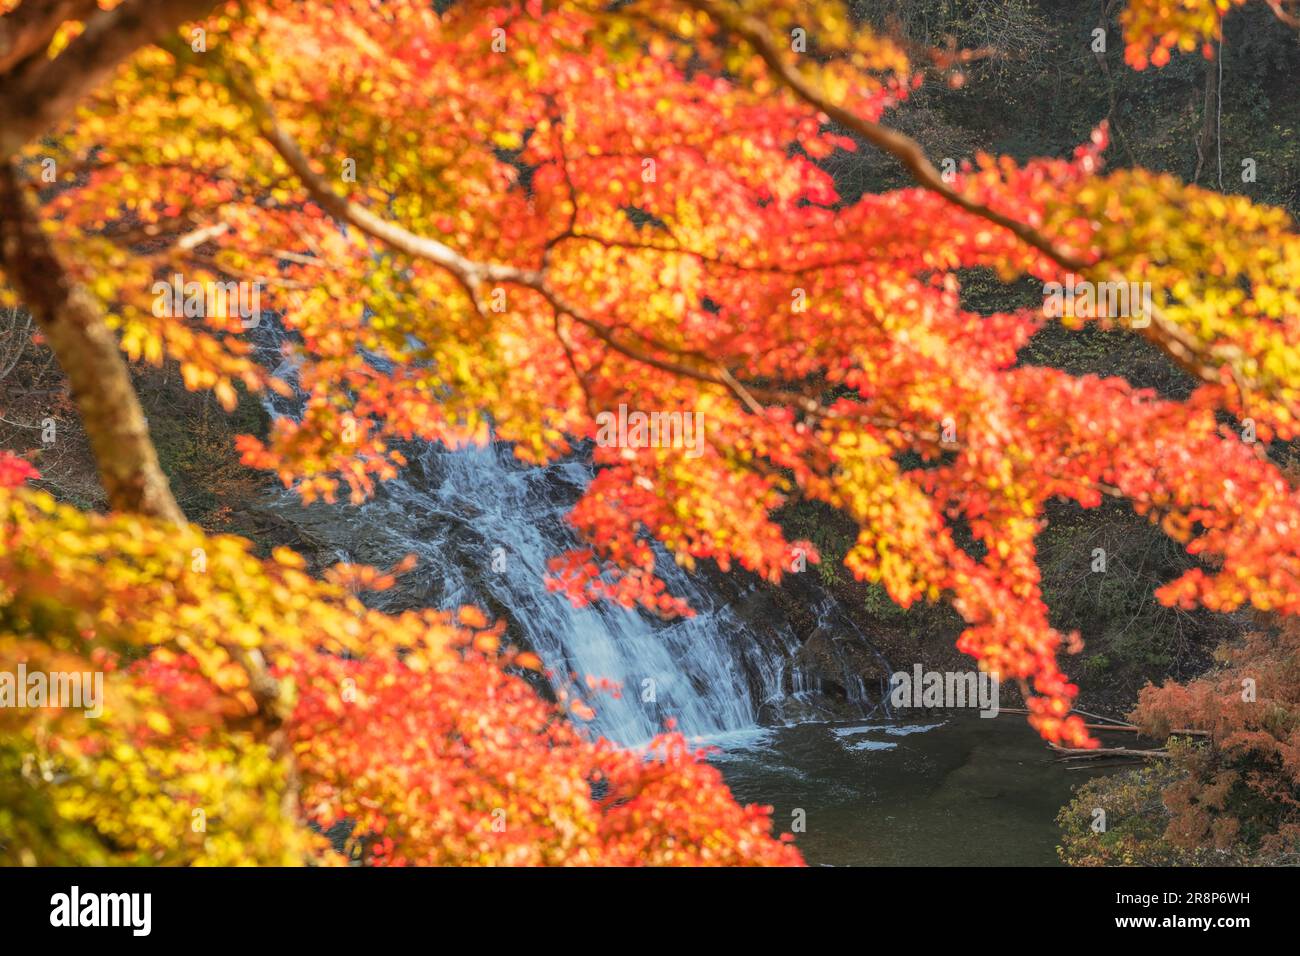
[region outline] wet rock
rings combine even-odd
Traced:
[[[818,679],[826,689],[847,695],[852,687],[863,685],[872,687],[889,678],[886,663],[860,635],[851,631],[840,631],[827,627],[817,627],[795,655],[795,662],[808,673]]]

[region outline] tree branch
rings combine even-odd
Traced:
[[[793,406],[809,417],[827,421],[846,419],[865,425],[900,432],[915,444],[942,447],[938,438],[917,432],[906,422],[864,412],[842,414],[831,411],[814,398],[796,391],[740,382],[731,370],[718,363],[702,360],[701,368],[657,355],[618,339],[617,329],[589,316],[550,286],[544,271],[475,261],[434,239],[416,234],[375,214],[339,194],[313,167],[292,136],[277,121],[270,105],[256,89],[249,74],[238,64],[226,63],[231,90],[252,110],[262,135],[298,177],[310,196],[335,218],[411,257],[421,258],[443,267],[460,281],[481,313],[480,289],[484,282],[519,285],[537,292],[556,311],[588,329],[609,348],[630,359],[669,374],[725,389],[734,395],[741,405],[756,415],[764,414],[758,400]],[[1118,489],[1096,482],[1089,487],[1115,497],[1123,497]],[[664,343],[646,339],[652,347],[675,356],[681,354]],[[586,393],[586,386],[575,367],[574,371]],[[561,343],[567,350],[570,344],[561,336]],[[828,263],[828,269],[845,263]],[[690,250],[671,250],[693,255]]]
[[[760,56],[774,77],[798,97],[846,129],[851,130],[876,147],[896,158],[918,185],[963,210],[1008,231],[1066,271],[1081,274],[1096,272],[1094,263],[1059,249],[1053,241],[1035,228],[966,197],[946,183],[915,140],[898,131],[859,116],[835,103],[782,56],[781,47],[765,24],[753,17],[730,13],[716,0],[685,0],[690,5],[705,13],[719,25],[741,37]],[[1153,307],[1148,325],[1136,330],[1191,376],[1206,382],[1219,384],[1218,363],[1193,337]],[[1106,281],[1126,281],[1120,276],[1106,276]]]
[[[217,5],[217,0],[127,0],[111,11],[97,11],[86,20],[84,30],[56,58],[30,57],[3,76],[3,93],[0,97],[0,159],[5,159],[51,129],[74,109],[77,103],[142,46],[147,45],[187,21],[203,16]]]
[[[95,0],[26,0],[21,5],[0,19],[0,74],[6,73],[27,58],[46,49],[61,25],[68,20],[82,19],[98,7]]]

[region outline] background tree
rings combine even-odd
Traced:
[[[1300,736],[1300,632],[1292,620],[1282,627],[1270,626],[1220,648],[1218,666],[1194,681],[1146,687],[1131,717],[1153,738],[1167,741],[1167,755],[1157,766],[1090,781],[1059,815],[1065,834],[1059,854],[1073,865],[1294,865],[1300,858]],[[1107,827],[1100,831],[1093,827],[1096,807],[1107,811]],[[1187,735],[1187,728],[1205,732],[1205,737]]]

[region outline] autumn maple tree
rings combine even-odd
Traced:
[[[1300,612],[1300,499],[1266,452],[1300,431],[1300,238],[1284,212],[1134,168],[1104,173],[1105,126],[1064,160],[980,156],[946,177],[886,118],[927,75],[961,69],[961,53],[914,51],[854,21],[839,2],[518,3],[288,2],[0,0],[0,252],[9,302],[29,308],[67,376],[95,453],[112,513],[86,514],[23,486],[24,464],[0,461],[0,638],[5,658],[52,670],[106,669],[110,699],[101,721],[53,711],[0,713],[0,822],[37,862],[291,862],[337,858],[315,830],[346,825],[351,854],[384,863],[794,863],[798,852],[770,836],[767,812],[735,804],[717,772],[669,733],[646,756],[588,740],[576,727],[598,699],[543,702],[514,671],[540,666],[474,609],[386,616],[365,607],[356,592],[391,583],[387,572],[339,569],[316,581],[288,551],[260,561],[240,539],[210,536],[187,524],[162,475],[124,360],[177,363],[186,383],[233,407],[239,390],[291,389],[255,358],[244,318],[230,310],[158,309],[158,281],[250,282],[286,332],[304,412],[239,446],[246,463],[273,471],[306,498],[362,497],[403,466],[402,441],[507,442],[529,463],[564,457],[596,435],[598,414],[617,407],[702,413],[708,439],[699,458],[672,447],[591,447],[597,474],[570,516],[589,546],[555,559],[553,586],[578,602],[609,599],[665,616],[690,612],[656,577],[656,542],[682,565],[740,566],[776,583],[811,543],[788,541],[773,513],[796,495],[843,511],[859,529],[845,563],[856,577],[882,583],[896,603],[948,600],[967,623],[958,644],[984,668],[1024,682],[1033,724],[1048,741],[1090,746],[1056,656],[1078,639],[1051,628],[1033,545],[1049,501],[1123,499],[1204,560],[1157,595],[1182,606]],[[1129,326],[1197,381],[1186,400],[1018,361],[1017,352],[1046,321]],[[1149,313],[1047,316],[1041,308],[981,314],[963,306],[960,274],[974,268],[1047,282],[1152,283]],[[1128,62],[1139,69],[1215,40],[1230,2],[1133,0],[1123,17]],[[839,150],[884,149],[914,177],[915,187],[843,202],[820,161]]]

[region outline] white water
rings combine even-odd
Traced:
[[[667,623],[608,603],[579,609],[546,588],[547,560],[579,544],[563,517],[592,476],[589,465],[576,457],[544,468],[521,466],[505,445],[454,451],[427,444],[408,456],[413,463],[362,506],[314,505],[305,509],[287,492],[274,507],[325,545],[335,559],[386,566],[409,552],[420,557],[399,595],[404,603],[448,609],[471,603],[507,619],[509,639],[538,653],[551,675],[552,687],[583,693],[596,712],[591,731],[628,747],[646,743],[672,718],[686,736],[732,747],[761,734],[761,724],[784,724],[817,712],[822,698],[818,682],[795,661],[801,642],[787,621],[771,614],[750,614],[747,621],[704,576],[687,574],[661,554],[660,571],[672,593],[687,598],[697,615]],[[851,703],[865,713],[868,694],[861,678],[847,667],[842,682]],[[851,627],[829,598],[822,595],[814,612],[819,623]],[[622,687],[620,695],[586,693],[585,677],[609,680]],[[736,601],[746,602],[758,585],[728,586]],[[271,407],[272,414],[294,414],[291,406]],[[290,379],[293,368],[282,363],[276,373]]]
[[[386,484],[375,499],[333,518],[365,539],[341,543],[339,558],[377,564],[408,552],[420,557],[413,575],[431,605],[446,608],[472,603],[505,614],[513,640],[536,651],[552,674],[552,686],[585,690],[585,677],[603,678],[622,687],[619,696],[601,692],[589,699],[598,716],[591,723],[594,732],[630,747],[650,740],[670,717],[687,736],[721,739],[757,729],[761,704],[778,715],[789,697],[805,701],[817,688],[791,661],[800,640],[783,622],[761,634],[708,591],[703,579],[687,574],[670,561],[661,561],[661,570],[672,592],[688,599],[697,612],[693,618],[662,622],[608,603],[579,608],[546,588],[547,560],[577,543],[563,516],[591,476],[583,462],[570,460],[544,468],[521,467],[503,445],[454,452],[427,447],[411,472]],[[315,524],[305,513],[294,520],[309,527]]]

